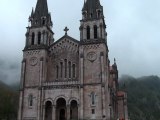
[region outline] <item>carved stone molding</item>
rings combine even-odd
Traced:
[[[34,51],[29,51],[27,52],[27,56],[30,55],[39,55],[40,53],[40,51],[38,50]]]
[[[97,58],[97,54],[96,53],[92,51],[93,52],[89,52],[87,55],[87,59],[92,62],[94,62]]]
[[[36,57],[32,57],[32,59],[31,57],[29,61],[31,66],[34,66],[38,63],[38,59]]]

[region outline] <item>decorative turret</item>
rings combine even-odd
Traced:
[[[106,25],[104,21],[103,8],[101,5],[99,0],[86,0],[85,2],[84,0],[84,5],[82,9],[82,17],[80,29],[80,39],[82,44],[86,44],[87,42],[87,44],[98,43],[106,43],[107,38],[107,34],[105,30],[106,29]]]
[[[37,27],[47,25],[49,27],[53,26],[52,25],[51,16],[49,12],[48,13],[48,9],[47,0],[38,0],[37,3],[35,11],[34,10],[33,8],[30,16],[29,19],[30,23],[31,21],[31,26],[33,27]]]
[[[84,20],[91,19],[96,19],[103,18],[103,7],[100,5],[100,1],[98,0],[87,0],[88,1],[84,2],[84,5],[82,10],[83,18]]]

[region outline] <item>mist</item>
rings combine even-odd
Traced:
[[[106,30],[108,34],[107,39],[109,50],[109,57],[112,65],[114,57],[116,59],[120,76],[126,74],[136,77],[154,75],[160,76],[159,64],[160,58],[159,52],[160,50],[160,33],[159,35],[160,27],[160,14],[158,13],[160,10],[160,1],[158,0],[150,1],[152,0],[136,0],[132,1],[128,0],[118,0],[114,1],[108,0],[101,0],[101,5],[103,6],[104,10],[105,21],[107,26]],[[33,6],[35,8],[37,0],[16,0],[12,1],[8,0],[0,0],[0,15],[1,13],[0,25],[1,29],[0,30],[1,41],[0,48],[0,80],[1,80],[7,83],[13,83],[19,81],[20,79],[21,64],[23,52],[22,51],[24,47],[25,43],[25,38],[26,28],[28,25],[28,18],[31,12]],[[79,28],[80,24],[79,19],[80,21],[82,17],[81,12],[83,5],[83,0],[75,1],[77,0],[68,0],[70,1],[62,0],[48,0],[48,7],[50,12],[52,16],[54,36],[55,40],[57,40],[64,35],[64,27],[66,26],[70,29],[68,33],[71,37],[79,40]]]

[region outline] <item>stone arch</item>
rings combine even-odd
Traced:
[[[52,105],[55,105],[53,100],[51,98],[47,98],[49,99],[45,99],[43,102],[43,106],[44,105],[47,103],[45,102],[49,102],[48,101],[52,103]]]
[[[75,100],[71,100],[70,107],[70,119],[73,120],[71,119],[75,120],[78,120],[78,102]]]
[[[53,104],[56,105],[57,100],[60,98],[66,99],[65,100],[67,103],[67,99],[66,96],[62,95],[61,95],[59,96],[58,96],[54,99]]]
[[[69,106],[73,100],[75,100],[79,106],[79,101],[76,97],[72,97],[72,99],[71,97],[68,101]]]
[[[56,120],[67,120],[68,115],[67,112],[68,111],[67,108],[67,103],[66,99],[62,97],[58,97],[58,99],[56,99]]]

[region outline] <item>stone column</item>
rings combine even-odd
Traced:
[[[19,103],[18,116],[18,120],[21,120],[22,118],[22,111],[23,113],[22,108],[22,103],[23,97],[22,99],[23,93],[22,92],[24,91],[20,91],[19,99]]]
[[[37,117],[38,115],[37,120],[40,120],[41,108],[41,87],[42,83],[43,71],[43,58],[41,58],[40,61],[40,71],[39,78],[40,76],[39,82],[38,95],[38,106],[37,110],[38,112]]]
[[[90,39],[94,39],[94,26],[90,26]]]
[[[67,108],[67,120],[70,120],[70,105],[68,103]]]
[[[82,25],[82,23],[79,29],[80,31],[80,40],[83,40],[84,28]]]
[[[23,94],[24,90],[23,92],[25,80],[25,72],[26,66],[26,62],[24,59],[22,62],[21,73],[21,77],[20,90],[19,103],[18,117],[18,120],[21,120],[22,119],[23,109]]]
[[[80,116],[79,112],[80,114],[79,104],[77,105],[78,109],[78,120],[80,119]]]
[[[80,57],[80,79],[81,83],[80,92],[80,119],[83,119],[83,86],[84,72],[84,57],[82,54]]]
[[[86,28],[87,27],[83,28],[83,40],[86,39],[87,39],[87,33]]]
[[[52,120],[56,120],[56,106],[54,104],[52,107]]]
[[[39,78],[40,76],[39,82],[39,86],[43,85],[42,84],[43,72],[43,58],[40,58],[40,71]]]
[[[41,102],[40,115],[40,120],[43,120],[43,107],[44,95],[44,88],[42,86],[41,95]]]
[[[103,108],[102,116],[104,116],[106,112],[106,108],[105,101],[106,103],[105,96],[105,89],[104,91],[105,83],[105,73],[104,66],[105,68],[104,59],[104,54],[102,51],[100,55],[101,55],[100,59],[101,57],[100,61],[101,59],[100,63],[101,61],[101,70],[102,84],[102,110]]]
[[[45,120],[45,106],[44,104],[42,109],[43,111],[43,116],[42,114],[43,118],[42,116],[43,119],[41,120]]]
[[[34,46],[36,44],[37,46],[38,42],[38,34],[39,33],[35,32],[35,37]]]
[[[100,38],[102,38],[102,24],[100,24],[99,34],[100,32],[99,36],[100,34]]]
[[[24,88],[25,76],[26,63],[26,62],[25,58],[22,62],[21,73],[21,78],[20,89],[23,89]]]

